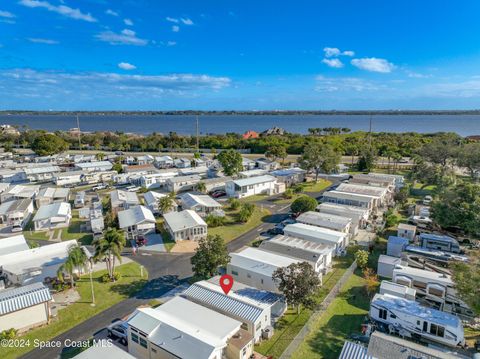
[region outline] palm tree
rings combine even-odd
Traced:
[[[96,160],[102,161],[105,157],[105,154],[101,152],[97,153],[95,156]]]
[[[200,192],[205,193],[206,191],[206,186],[204,182],[198,182],[196,186],[196,190]]]
[[[103,237],[94,241],[93,243],[95,250],[94,259],[95,261],[104,260],[106,264],[109,275],[112,281],[116,280],[114,277],[115,271],[115,260],[118,259],[121,263],[121,253],[126,243],[126,240],[124,234],[116,229],[110,227],[106,232]]]
[[[165,196],[159,199],[158,204],[158,208],[161,213],[166,213],[172,210],[174,206],[174,204],[175,192],[172,192]]]
[[[67,258],[65,262],[61,265],[57,271],[57,276],[62,282],[64,279],[64,273],[68,273],[70,278],[72,288],[74,285],[74,271],[80,272],[80,268],[81,269],[85,268],[89,260],[83,248],[77,245],[72,245],[69,249]]]

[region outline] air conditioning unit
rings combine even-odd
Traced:
[[[274,328],[271,326],[267,326],[262,332],[262,338],[267,340],[271,338],[272,337],[274,332]]]

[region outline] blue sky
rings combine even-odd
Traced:
[[[480,109],[480,2],[475,0],[455,1],[369,1],[348,1],[192,0],[188,1],[136,0],[9,0],[0,2],[0,109],[109,110],[236,109],[242,110],[279,109]]]

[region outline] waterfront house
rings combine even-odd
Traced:
[[[195,212],[191,210],[184,210],[179,212],[171,212],[163,214],[165,228],[170,234],[174,241],[183,240],[192,240],[196,241],[207,237],[207,225],[203,219]]]
[[[68,227],[70,223],[72,217],[70,204],[65,202],[58,202],[50,204],[41,206],[35,215],[33,220],[35,231],[50,230],[60,228]]]

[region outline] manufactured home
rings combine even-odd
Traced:
[[[297,222],[315,226],[329,229],[348,234],[351,234],[351,219],[346,217],[339,216],[332,214],[322,213],[313,211],[309,211],[302,214],[296,218]]]
[[[272,195],[282,193],[285,191],[285,185],[282,183],[278,183],[276,178],[272,176],[268,175],[259,176],[235,180],[226,183],[225,188],[226,188],[226,192],[229,197],[242,198],[250,196],[263,194],[268,195]]]
[[[337,255],[341,254],[345,249],[349,242],[349,234],[346,233],[301,223],[288,224],[284,229],[285,236],[286,235],[299,238],[313,242],[331,246],[335,248],[334,254]]]
[[[371,210],[375,210],[378,197],[374,196],[343,192],[338,191],[334,190],[325,192],[322,197],[322,202],[327,203],[332,203],[357,207],[364,208]]]

